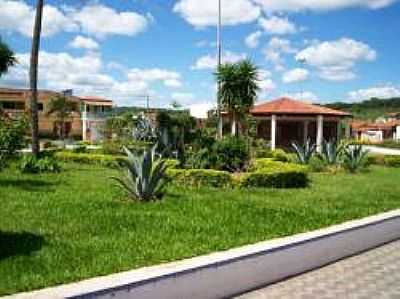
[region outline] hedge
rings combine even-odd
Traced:
[[[263,169],[241,175],[239,182],[239,187],[246,188],[252,187],[265,188],[303,188],[308,186],[309,180],[307,171],[304,167],[300,166],[296,168],[292,166],[285,169],[284,168],[279,170],[275,169]]]
[[[400,156],[385,156],[384,159],[384,163],[386,166],[393,167],[400,167]]]
[[[124,156],[106,155],[99,154],[81,153],[77,153],[62,151],[64,152],[56,152],[55,157],[63,161],[68,162],[72,162],[86,164],[95,164],[107,167],[116,167],[122,164],[126,159]]]
[[[195,187],[197,188],[203,186],[219,188],[224,188],[233,186],[233,178],[229,172],[213,170],[205,169],[190,169],[186,170],[182,169],[167,169],[167,175],[169,179],[172,183],[177,185]]]
[[[122,165],[126,161],[126,157],[121,155],[106,155],[102,154],[80,153],[63,151],[55,153],[55,157],[63,161],[68,162],[72,162],[86,164],[95,164],[107,167],[117,167]],[[166,164],[168,168],[173,169],[178,168],[179,164],[178,160],[166,159]]]
[[[275,160],[275,161],[288,162],[290,161],[290,155],[285,152],[284,150],[280,149],[273,150],[267,149],[256,149],[255,154],[256,158],[269,158]]]
[[[254,159],[251,164],[250,169],[251,172],[265,170],[277,171],[286,170],[302,170],[306,171],[307,167],[298,164],[292,163],[287,163],[279,161],[277,161],[272,158],[261,158],[259,159]]]

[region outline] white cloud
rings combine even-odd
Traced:
[[[183,17],[187,22],[196,27],[203,27],[216,25],[218,21],[218,2],[214,0],[179,0],[174,6],[173,11]],[[259,17],[261,9],[250,0],[222,0],[222,12],[223,10],[222,19],[224,25],[235,25],[247,23],[254,21]]]
[[[274,12],[288,12],[309,10],[312,11],[326,11],[335,10],[353,7],[364,7],[370,9],[379,9],[390,5],[396,2],[398,0],[312,0],[308,1],[300,0],[253,0],[258,4],[262,6],[265,11],[269,13]]]
[[[99,48],[99,44],[94,40],[93,39],[84,37],[79,35],[80,36],[77,36],[70,42],[70,46],[74,48],[79,49],[95,50]]]
[[[274,37],[272,38],[271,38],[267,46],[264,50],[263,52],[267,61],[269,61],[274,65],[276,70],[279,71],[283,71],[285,68],[284,63],[285,65],[285,61],[283,57],[284,54],[292,54],[296,52],[297,51],[296,49],[292,47],[290,40]]]
[[[177,85],[175,81],[181,82],[181,75],[177,72],[155,68],[153,69],[140,69],[120,70],[122,75],[122,79],[118,80],[106,72],[108,66],[104,64],[100,55],[94,52],[88,52],[82,56],[73,56],[68,53],[50,53],[45,51],[41,51],[39,59],[39,87],[47,89],[56,90],[73,89],[76,94],[105,96],[117,101],[117,103],[127,105],[135,104],[138,94],[154,94],[152,87],[160,83],[166,86]],[[0,83],[10,86],[27,87],[28,85],[29,63],[30,53],[17,54],[18,64],[10,69],[10,72],[1,78]]]
[[[260,70],[259,73],[259,80],[258,84],[260,88],[262,93],[269,92],[275,89],[276,87],[276,85],[271,78],[272,74],[270,71],[266,70]]]
[[[208,118],[208,111],[215,109],[216,105],[212,103],[204,102],[206,103],[199,103],[193,104],[189,106],[191,116],[195,117],[196,118],[204,119]]]
[[[390,85],[386,85],[384,86],[378,86],[364,89],[360,89],[355,91],[352,91],[348,93],[348,99],[352,101],[359,101],[368,100],[372,98],[379,98],[384,99],[396,97],[400,97],[400,87],[398,87]]]
[[[109,7],[99,4],[92,4],[85,6],[80,10],[72,9],[70,13],[72,20],[79,24],[83,32],[94,35],[98,37],[103,37],[114,34],[132,36],[142,32],[146,29],[149,23],[149,18],[132,11],[127,11],[119,12]]]
[[[133,11],[119,12],[109,7],[99,4],[90,4],[79,8],[64,7],[63,9],[50,5],[45,5],[43,9],[43,14],[42,37],[48,37],[64,31],[69,32],[84,32],[99,37],[104,37],[111,34],[127,35],[132,36],[137,34],[145,30],[152,18],[141,15]],[[30,37],[32,36],[35,13],[35,8],[20,0],[0,0],[0,30],[4,30],[12,32],[18,32],[25,36]]]
[[[34,8],[22,1],[0,0],[0,29],[14,32],[18,32],[28,37],[31,37],[33,32],[33,27],[35,12]],[[43,9],[43,15],[42,36],[47,37],[55,34],[61,31],[74,31],[78,29],[77,25],[68,18],[64,13],[54,6],[49,5],[45,5]]]
[[[367,44],[347,38],[343,38],[338,40],[333,41],[317,42],[296,54],[296,59],[300,60],[304,59],[308,65],[314,66],[318,69],[320,77],[327,80],[336,81],[350,80],[356,77],[356,76],[353,70],[357,62],[368,61],[374,61],[377,55],[375,51]]]
[[[309,72],[307,69],[299,68],[295,68],[284,73],[282,77],[282,81],[285,83],[292,83],[305,81],[307,80],[309,76]]]
[[[260,42],[260,39],[262,35],[262,32],[260,31],[256,31],[250,34],[246,37],[245,42],[246,46],[250,48],[257,48]]]
[[[197,70],[215,69],[217,66],[217,59],[216,55],[206,55],[197,59],[195,63],[192,67],[192,69]],[[222,58],[222,63],[233,63],[237,62],[246,58],[246,54],[242,53],[236,53],[229,51],[227,51],[223,53]]]
[[[161,69],[157,68],[149,69],[142,69],[136,68],[134,69],[130,69],[127,74],[129,81],[134,82],[151,82],[160,81],[167,87],[182,87],[181,76],[178,72]]]
[[[318,96],[312,92],[308,91],[303,91],[305,92],[290,93],[286,93],[280,96],[284,97],[288,97],[293,99],[305,101],[310,102],[319,102],[320,100]]]
[[[288,18],[286,17],[270,16],[272,17],[266,18],[260,18],[259,20],[259,24],[263,29],[266,32],[270,34],[280,35],[291,34],[296,33],[298,30],[295,25],[294,23],[290,22]]]

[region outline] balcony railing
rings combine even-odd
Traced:
[[[112,114],[112,112],[111,111],[103,112],[87,112],[83,111],[81,115],[82,119],[87,120],[91,120],[89,119],[96,120],[101,120],[106,119],[106,118],[111,116]]]

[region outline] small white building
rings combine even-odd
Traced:
[[[87,97],[80,97],[81,101],[81,109],[82,131],[82,136],[84,141],[88,141],[95,142],[101,140],[103,137],[103,130],[107,116],[109,116],[112,110],[113,105],[114,105],[112,100],[96,97],[91,96],[91,97],[85,96]]]

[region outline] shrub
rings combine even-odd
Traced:
[[[301,145],[296,142],[292,142],[292,146],[295,151],[297,158],[298,163],[301,164],[308,164],[314,154],[316,150],[316,144],[312,143],[313,142],[309,139],[304,143],[306,144]]]
[[[321,153],[320,153],[316,156],[323,161],[326,165],[335,165],[339,164],[344,150],[346,148],[341,144],[336,143],[338,142],[332,141],[324,141],[322,144]]]
[[[384,164],[387,166],[392,167],[396,167],[396,168],[400,167],[400,156],[385,156],[384,159]]]
[[[165,165],[166,165],[168,169],[178,169],[180,165],[180,162],[178,160],[172,159],[166,159],[165,161]]]
[[[382,165],[382,166],[386,164],[385,162],[385,158],[388,156],[377,154],[369,154],[366,159],[366,165]]]
[[[123,147],[124,148],[125,147],[135,154],[139,155],[143,153],[144,149],[145,150],[153,144],[146,142],[127,140],[121,139],[117,139],[115,140],[108,140],[103,142],[102,147],[103,154],[110,155],[123,155],[124,153]]]
[[[25,118],[15,119],[11,119],[0,115],[0,170],[7,165],[7,161],[16,154],[18,150],[24,147],[25,143],[25,135],[27,127],[27,122]]]
[[[37,158],[32,155],[25,155],[20,163],[20,169],[22,173],[38,174],[39,173],[57,173],[61,171],[61,168],[58,162],[54,157],[48,156]]]
[[[107,167],[118,167],[127,159],[123,156],[107,155],[98,154],[82,153],[76,153],[64,151],[62,152],[56,152],[55,157],[63,161],[68,162],[72,162],[86,164],[95,164]]]
[[[362,145],[347,145],[344,151],[344,154],[343,165],[345,169],[352,173],[354,173],[368,166],[367,161],[368,151],[363,149]]]
[[[167,167],[165,164],[165,160],[155,158],[155,147],[144,151],[143,155],[137,156],[125,148],[127,158],[124,162],[127,172],[124,178],[112,177],[122,189],[126,191],[130,198],[140,201],[149,201],[157,199],[161,199],[164,193],[163,189],[166,181],[166,173]]]
[[[167,174],[169,179],[172,183],[177,185],[195,187],[197,188],[203,186],[209,187],[222,188],[231,187],[233,184],[233,178],[229,172],[213,170],[205,169],[192,169],[186,170],[168,169]]]
[[[250,159],[249,150],[248,146],[247,139],[240,137],[236,137],[228,136],[219,141],[216,142],[213,147],[213,151],[216,157],[215,165],[215,169],[220,170],[233,172],[240,171],[247,167]]]
[[[260,159],[254,159],[251,164],[249,171],[274,170],[273,171],[296,169],[295,170],[299,169],[306,170],[307,168],[303,166],[297,164],[278,161],[277,161],[272,158],[264,158]]]
[[[324,172],[327,170],[327,166],[325,162],[322,160],[316,157],[312,157],[309,162],[308,167],[311,172],[317,172],[315,173]]]
[[[275,170],[277,169],[263,169],[241,175],[239,182],[239,186],[243,188],[255,187],[262,188],[303,188],[308,186],[309,182],[308,176],[307,172],[305,168],[300,166],[291,166],[286,169]]]

